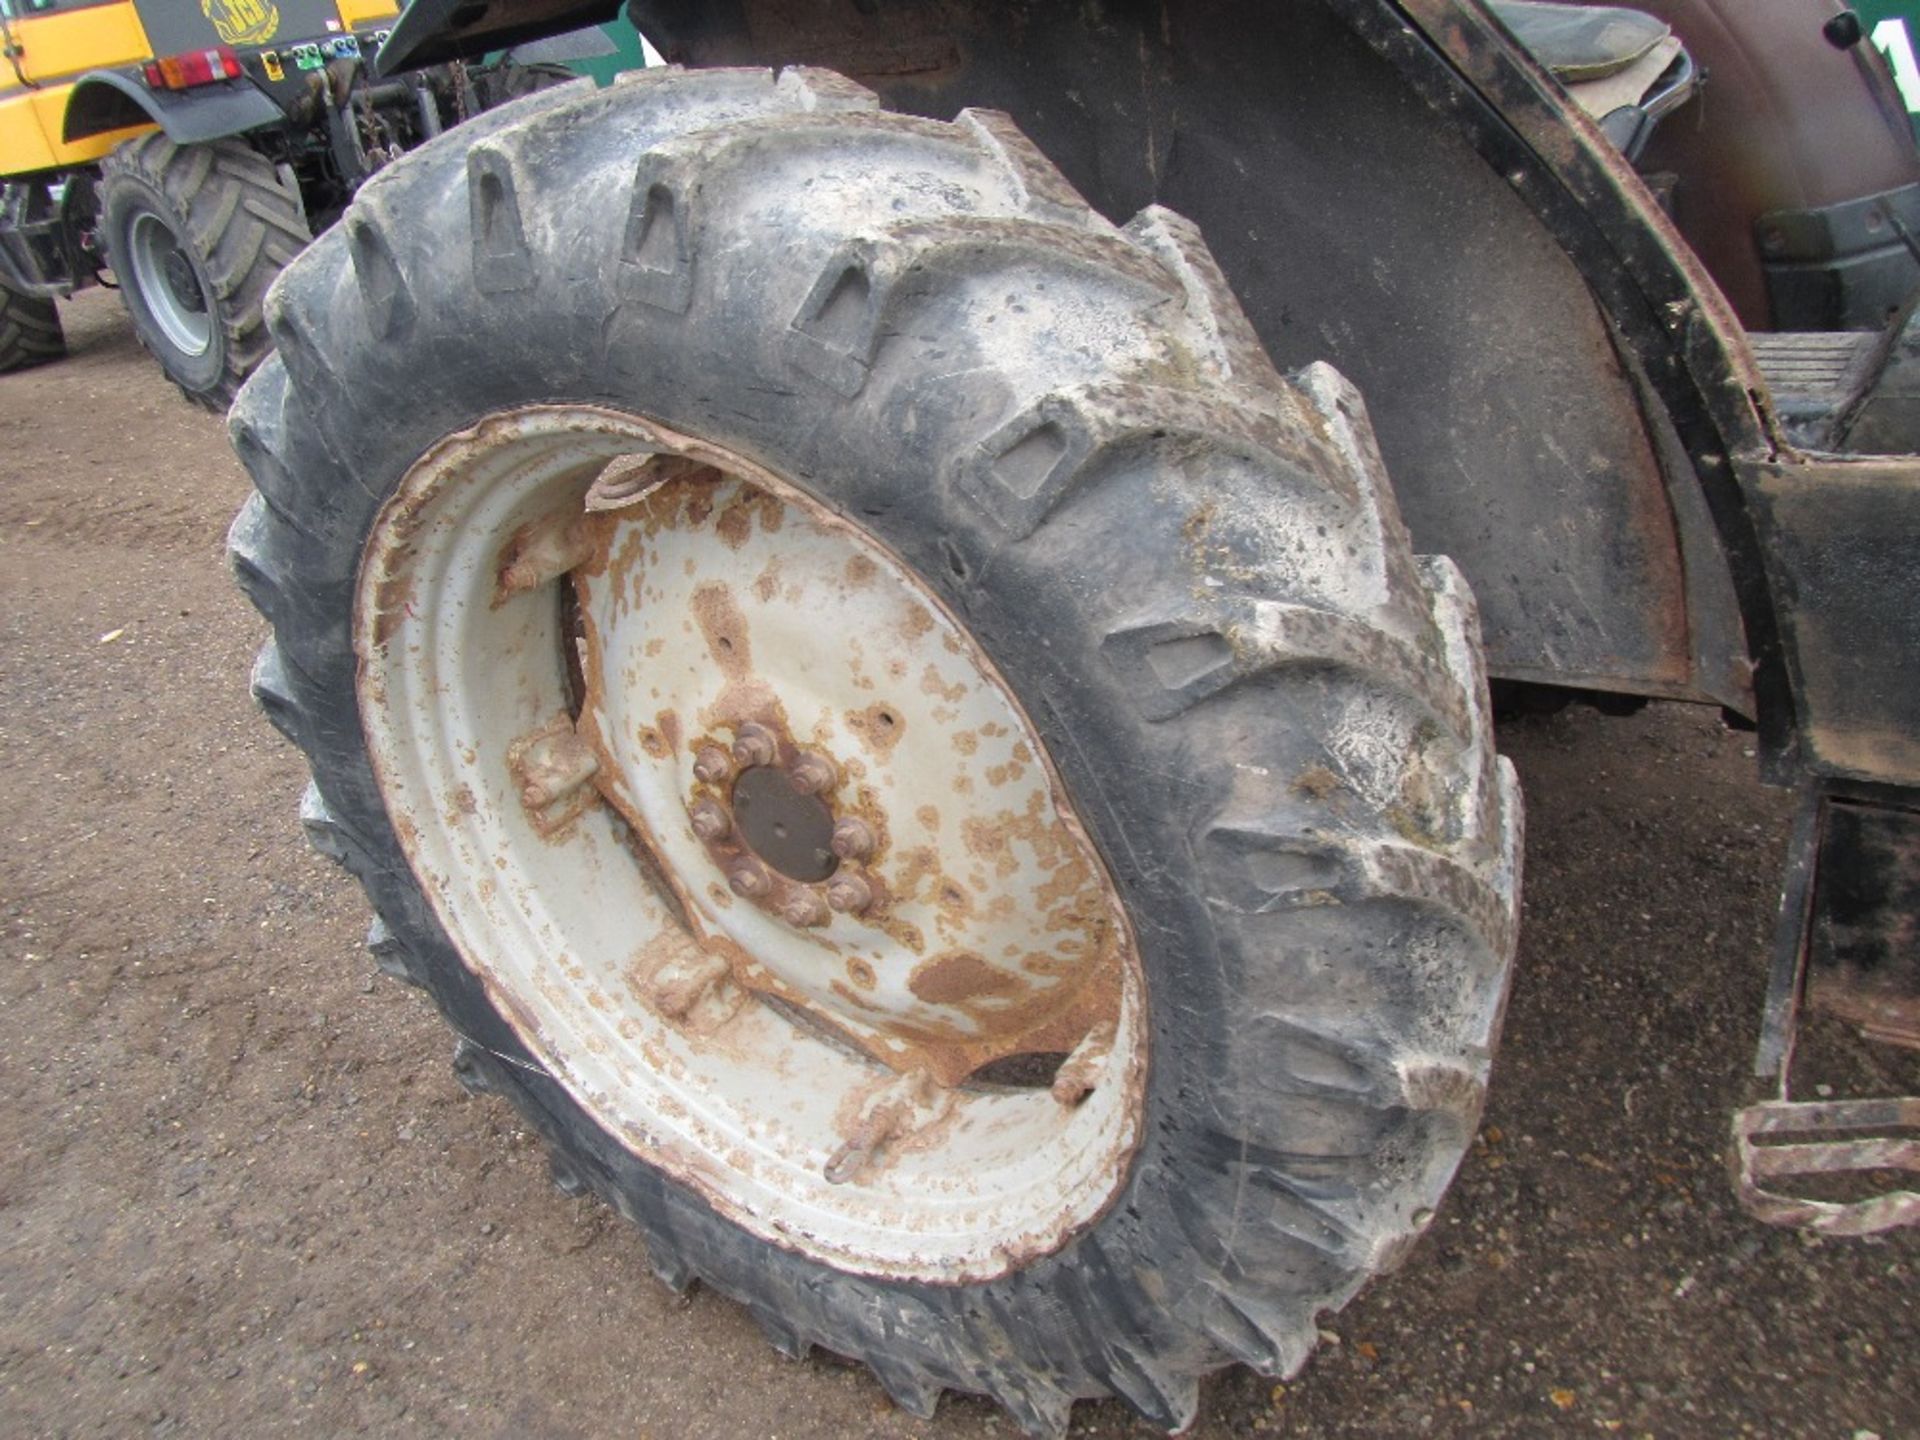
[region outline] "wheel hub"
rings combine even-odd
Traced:
[[[840,863],[831,848],[836,819],[825,801],[803,789],[789,771],[773,765],[761,765],[742,772],[734,782],[731,797],[733,814],[740,839],[758,858],[790,880],[801,883],[826,882]]]
[[[184,311],[202,315],[207,308],[205,299],[191,265],[184,253],[175,245],[166,252],[162,263],[166,282],[174,299]]]
[[[1124,911],[1024,712],[990,662],[920,580],[868,534],[746,458],[604,409],[542,407],[494,417],[441,443],[410,472],[370,538],[356,619],[369,750],[401,842],[451,937],[529,1045],[593,1112],[748,1227],[873,1273],[980,1278],[1056,1246],[1115,1192],[1138,1134],[1144,1055],[1142,982]]]

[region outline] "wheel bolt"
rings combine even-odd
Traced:
[[[835,767],[826,757],[812,752],[804,752],[789,767],[789,776],[795,789],[805,794],[817,794],[830,788],[838,781]]]
[[[732,758],[727,751],[717,746],[710,745],[701,748],[696,757],[693,768],[695,776],[704,783],[717,784],[729,778],[733,769]]]
[[[809,928],[825,924],[828,918],[827,908],[812,890],[794,890],[780,905],[780,914],[788,924],[801,928]]]
[[[593,489],[601,497],[607,499],[623,499],[633,496],[654,481],[658,457],[650,453],[616,456],[607,463],[594,483]]]
[[[712,799],[702,799],[690,808],[690,819],[694,832],[702,841],[713,842],[723,839],[731,829],[731,822],[724,808]]]
[[[872,904],[872,889],[866,880],[856,875],[839,875],[829,882],[827,889],[827,900],[832,909],[842,913],[861,914]]]
[[[766,896],[771,888],[771,880],[765,868],[756,861],[743,860],[728,870],[729,887],[737,894],[745,898],[756,899]]]
[[[774,734],[764,726],[753,722],[747,722],[739,727],[732,749],[734,758],[741,766],[753,766],[771,764],[775,758],[777,746]]]
[[[865,860],[874,850],[875,841],[872,829],[865,821],[855,817],[845,817],[835,823],[829,847],[835,855],[844,860]]]

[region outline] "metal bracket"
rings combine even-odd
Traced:
[[[1850,879],[1875,865],[1860,863],[1861,829],[1855,813],[1899,817],[1903,811],[1852,806],[1817,788],[1807,793],[1790,838],[1788,869],[1775,945],[1775,959],[1755,1062],[1756,1077],[1777,1077],[1778,1096],[1735,1112],[1732,1123],[1734,1184],[1740,1204],[1758,1220],[1835,1236],[1860,1236],[1920,1223],[1920,1191],[1901,1187],[1856,1200],[1817,1199],[1772,1188],[1772,1183],[1813,1176],[1867,1176],[1897,1172],[1920,1174],[1920,1097],[1794,1101],[1789,1093],[1792,1059],[1817,931],[1832,932],[1848,898],[1822,894],[1822,870],[1835,851],[1843,851]],[[1890,885],[1865,911],[1866,919],[1879,919],[1907,898]],[[1894,1029],[1866,1026],[1871,1038],[1907,1043]],[[1881,840],[1881,868],[1904,847]],[[1828,999],[1824,1006],[1858,1022],[1863,1017]],[[1848,975],[1843,997],[1861,989],[1858,980]],[[1862,917],[1841,915],[1839,924]]]

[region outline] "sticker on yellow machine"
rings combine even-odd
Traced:
[[[336,0],[183,0],[135,0],[135,7],[156,55],[172,55],[224,45],[241,50],[338,34],[342,27]]]

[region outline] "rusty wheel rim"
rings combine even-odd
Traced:
[[[755,1234],[859,1273],[949,1281],[990,1278],[1057,1248],[1117,1194],[1138,1138],[1145,1066],[1144,985],[1124,910],[1028,719],[997,671],[931,591],[875,538],[752,460],[617,411],[539,406],[492,417],[439,443],[409,471],[370,535],[355,612],[361,712],[376,776],[400,841],[449,938],[532,1052],[605,1128]]]

